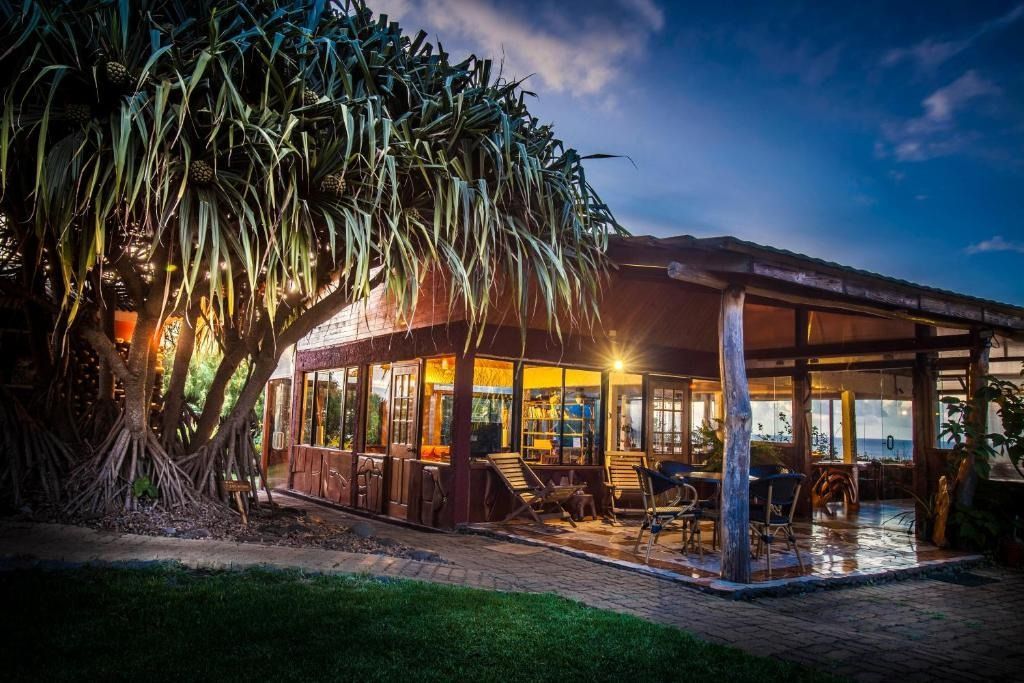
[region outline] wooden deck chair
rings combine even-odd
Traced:
[[[550,483],[544,485],[518,453],[500,453],[487,455],[489,463],[519,503],[519,507],[506,516],[506,521],[526,513],[538,524],[545,525],[537,512],[546,504],[554,504],[566,514],[572,527],[577,527],[570,514],[563,506],[582,486],[578,484],[558,486]]]
[[[605,459],[605,483],[607,494],[607,506],[613,521],[617,521],[617,513],[643,514],[642,501],[642,492],[635,469],[636,466],[647,468],[647,460],[645,455],[641,453],[607,453]],[[636,508],[623,507],[622,503],[627,500],[638,504]]]

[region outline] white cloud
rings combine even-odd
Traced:
[[[511,5],[490,0],[378,0],[374,4],[377,11],[402,19],[406,29],[411,32],[421,27],[440,40],[448,51],[460,48],[503,62],[504,75],[511,78],[535,77],[549,91],[585,96],[600,96],[607,103],[607,90],[623,73],[629,62],[642,56],[653,33],[664,26],[664,14],[653,0],[618,0],[629,11],[623,20],[614,24],[596,14],[567,16],[558,12],[564,9],[554,4],[543,11],[519,12]],[[531,81],[531,89],[539,86]]]
[[[974,254],[990,252],[1011,252],[1024,253],[1024,242],[1011,241],[1005,240],[1000,234],[988,239],[968,246],[965,250],[967,254]]]
[[[627,8],[635,12],[647,21],[653,30],[659,31],[664,27],[665,19],[662,9],[652,0],[620,0],[621,4]]]
[[[887,123],[881,128],[886,141],[876,141],[875,150],[876,156],[884,158],[890,156],[900,161],[921,161],[958,152],[979,138],[975,131],[961,131],[956,128],[955,115],[975,99],[1000,95],[1002,90],[992,82],[981,77],[973,70],[969,70],[952,82],[936,90],[921,101],[922,111],[920,116],[903,121]]]
[[[955,56],[968,49],[977,41],[992,32],[1000,30],[1024,18],[1024,4],[1020,4],[1001,16],[983,23],[968,35],[962,38],[946,40],[927,38],[912,46],[904,48],[895,48],[887,51],[883,56],[881,62],[883,66],[893,66],[908,61],[927,71],[931,71]]]
[[[948,85],[935,91],[921,103],[925,110],[924,120],[935,123],[944,123],[951,120],[955,110],[961,107],[970,100],[987,95],[995,95],[1000,93],[1000,89],[991,82],[979,77],[974,70],[970,70]]]

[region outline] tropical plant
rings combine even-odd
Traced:
[[[993,459],[1001,454],[1005,455],[1019,474],[1024,477],[1024,387],[1011,381],[987,375],[969,398],[942,397],[947,419],[941,426],[940,435],[952,446],[950,466],[954,474],[958,493],[953,519],[958,542],[978,548],[993,549],[998,541],[1012,532],[1012,524],[1009,511],[1013,509],[1013,501],[1000,501],[997,494],[984,487],[988,480]],[[994,406],[1000,427],[997,431],[989,431],[988,418],[990,406]],[[963,495],[965,489],[971,486],[971,480],[979,481],[988,496],[975,495],[972,486],[968,496]]]
[[[416,305],[418,284],[430,269],[440,274],[473,329],[479,330],[497,302],[519,301],[522,319],[539,307],[556,333],[567,310],[575,323],[592,321],[605,268],[606,237],[619,226],[587,182],[582,158],[529,113],[521,83],[504,80],[485,59],[453,60],[419,33],[411,37],[357,0],[264,0],[246,3],[235,0],[1,0],[0,208],[26,268],[44,280],[37,290],[55,303],[55,340],[78,335],[93,347],[125,391],[119,415],[90,461],[78,468],[74,508],[133,505],[130,483],[146,476],[159,489],[161,505],[190,504],[200,492],[215,492],[217,475],[252,462],[251,453],[235,451],[247,438],[252,411],[283,350],[348,305],[365,300],[372,288],[384,287],[407,318]],[[200,320],[224,352],[186,445],[179,440],[187,374]],[[151,399],[161,329],[174,319],[183,320],[160,420],[152,420]],[[122,357],[102,322],[117,299],[137,314],[129,351]],[[250,367],[233,408],[222,417],[226,386],[245,361]]]

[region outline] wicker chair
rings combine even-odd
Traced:
[[[787,546],[793,549],[802,574],[803,566],[792,525],[800,490],[805,478],[804,474],[777,474],[760,478],[750,484],[750,524],[751,534],[757,539],[757,547],[753,555],[755,559],[760,556],[762,549],[766,552],[768,577],[772,575],[771,548],[779,530],[784,533]]]
[[[650,531],[645,556],[645,563],[649,563],[650,552],[662,531],[674,522],[682,520],[683,545],[684,551],[688,544],[693,544],[701,553],[700,536],[700,524],[701,512],[696,489],[689,485],[667,477],[659,472],[636,465],[634,469],[642,495],[644,516],[636,540],[633,553],[637,553],[645,531]],[[673,489],[677,490],[680,495],[668,504],[659,504],[658,496]]]

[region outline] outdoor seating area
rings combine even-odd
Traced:
[[[785,537],[778,536],[770,553],[760,552],[751,561],[751,583],[812,579],[841,579],[859,574],[883,574],[919,569],[942,563],[958,563],[968,558],[966,554],[938,548],[915,538],[907,526],[912,524],[913,500],[907,499],[863,503],[857,512],[827,514],[820,510],[810,519],[793,519]],[[593,559],[617,564],[627,563],[638,569],[663,575],[667,572],[698,585],[711,586],[719,583],[722,556],[713,550],[713,520],[703,519],[698,522],[703,534],[692,540],[685,524],[662,530],[648,548],[636,546],[644,522],[644,517],[619,515],[617,522],[607,518],[590,521],[576,521],[574,527],[564,520],[548,519],[543,526],[523,521],[496,522],[474,526],[480,531],[529,543],[537,543],[557,547],[573,553],[585,553]],[[751,543],[752,550],[757,551],[757,539]],[[799,554],[789,544],[791,537]]]

